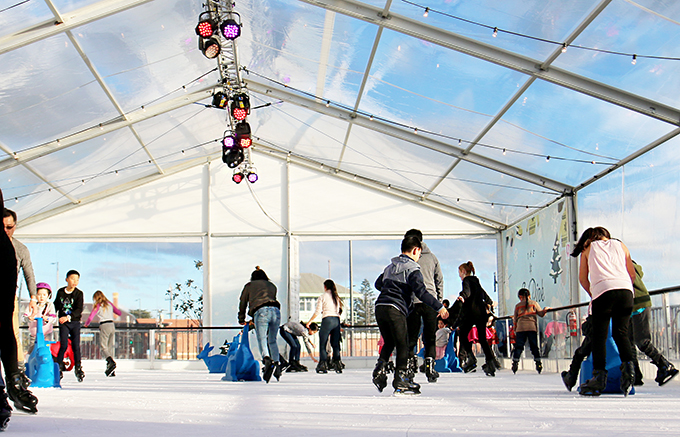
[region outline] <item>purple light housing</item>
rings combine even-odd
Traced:
[[[220,26],[220,30],[222,34],[226,39],[230,40],[234,40],[240,36],[241,32],[241,26],[235,20],[231,19],[226,19]]]
[[[250,171],[247,175],[248,182],[253,183],[254,183],[258,180],[258,176],[254,171]]]
[[[233,148],[236,142],[234,136],[225,136],[222,141],[224,148],[228,149]]]

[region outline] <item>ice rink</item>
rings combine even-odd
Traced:
[[[221,375],[197,370],[136,370],[122,362],[115,378],[103,377],[104,362],[89,361],[84,363],[86,377],[83,383],[77,383],[72,372],[65,374],[62,389],[33,389],[39,399],[39,414],[32,416],[14,412],[6,436],[156,436],[160,437],[221,435],[232,436],[395,436],[472,435],[631,436],[680,435],[680,378],[660,388],[651,380],[637,390],[637,394],[625,398],[621,395],[605,395],[599,398],[584,398],[573,392],[567,392],[556,373],[538,375],[531,371],[521,371],[514,375],[508,370],[499,371],[494,379],[480,374],[443,374],[437,384],[422,384],[422,395],[417,397],[394,397],[391,392],[378,393],[370,381],[371,369],[347,369],[344,374],[285,373],[279,382],[221,382]],[[426,379],[419,373],[415,381],[422,383]]]

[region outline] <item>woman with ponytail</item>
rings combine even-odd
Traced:
[[[338,373],[342,373],[344,365],[341,360],[340,353],[340,316],[342,313],[343,303],[338,294],[334,281],[327,279],[324,283],[324,293],[318,298],[316,308],[314,313],[306,325],[309,328],[314,319],[320,315],[322,316],[321,327],[319,333],[320,342],[319,347],[320,355],[319,362],[316,369],[316,373],[326,373],[330,370],[334,370]],[[333,352],[332,361],[329,366],[326,346],[329,338]]]

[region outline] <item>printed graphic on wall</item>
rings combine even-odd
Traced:
[[[561,200],[503,232],[502,236],[505,261],[505,283],[509,285],[503,297],[507,314],[512,310],[517,302],[517,291],[521,288],[528,288],[533,299],[543,306],[557,307],[570,304],[569,275],[569,258],[570,247],[568,235],[568,225],[569,221],[566,200]]]

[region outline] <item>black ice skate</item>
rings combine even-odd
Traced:
[[[387,385],[387,371],[388,365],[384,360],[379,359],[374,369],[372,376],[373,377],[372,381],[374,385],[375,385],[379,392],[382,392]]]
[[[587,396],[600,396],[601,392],[605,389],[607,382],[607,370],[593,370],[593,374],[592,378],[588,380],[583,384],[580,385],[579,389],[580,395]]]
[[[316,373],[328,374],[328,366],[326,361],[320,361],[317,366],[316,369]]]
[[[465,373],[469,373],[474,372],[476,371],[477,363],[476,359],[474,360],[468,360],[464,365],[462,369]]]
[[[416,356],[411,356],[408,360],[407,366],[407,370],[410,374],[414,375],[419,372],[418,371],[418,357]]]
[[[280,367],[282,372],[288,371],[286,370],[291,367],[293,363],[293,361],[288,361],[281,355],[279,359]]]
[[[408,395],[420,395],[420,385],[412,381],[412,380],[407,370],[396,369],[395,376],[393,382],[394,394],[395,396]]]
[[[105,375],[108,377],[115,376],[115,372],[114,371],[116,368],[116,363],[113,359],[112,357],[107,357],[106,362],[107,360],[107,366],[105,371]]]
[[[518,364],[519,362],[515,360],[512,361],[511,369],[514,375],[518,370]]]
[[[425,372],[427,379],[429,383],[436,383],[439,376],[439,373],[435,369],[435,360],[431,357],[427,357],[425,360]]]
[[[74,372],[78,382],[83,382],[85,375],[80,364],[76,364],[74,368]]]
[[[37,413],[37,406],[38,400],[30,391],[23,387],[19,373],[19,372],[12,374],[7,382],[7,390],[9,397],[13,402],[16,409],[22,411],[32,414]]]
[[[279,362],[274,362],[274,366],[273,375],[276,379],[279,382],[282,372],[281,366]]]
[[[568,390],[569,391],[571,391],[574,386],[576,385],[577,379],[577,374],[574,374],[569,371],[562,371],[561,374],[562,380],[565,386]]]
[[[620,367],[621,372],[620,385],[620,389],[626,397],[630,392],[632,387],[635,380],[635,370],[633,361],[629,361],[621,364]]]
[[[343,368],[345,367],[344,363],[342,363],[341,359],[337,359],[337,360],[334,359],[331,364],[331,369],[335,370],[336,373],[340,374],[343,372]]]
[[[274,372],[275,368],[274,363],[269,356],[265,356],[262,361],[263,363],[263,369],[262,367],[263,374],[263,378],[266,382],[267,383],[269,382]]]
[[[658,369],[656,378],[655,379],[659,386],[662,386],[668,382],[678,374],[679,372],[672,364],[662,357],[657,365]]]
[[[495,377],[495,367],[493,361],[488,361],[481,367],[484,372],[486,376]]]
[[[0,387],[0,431],[4,431],[7,427],[10,420],[12,408],[9,404],[7,395],[5,392],[4,387]]]
[[[535,363],[535,368],[538,374],[542,374],[541,373],[543,369],[543,366],[541,361],[536,360]]]

